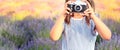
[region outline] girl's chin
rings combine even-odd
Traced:
[[[74,15],[84,15],[84,13],[78,13],[74,12]]]

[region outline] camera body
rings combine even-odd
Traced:
[[[85,11],[87,8],[87,4],[84,2],[80,1],[76,1],[76,2],[68,4],[67,7],[71,9],[73,13],[74,12],[81,13]]]

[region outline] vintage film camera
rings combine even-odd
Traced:
[[[72,10],[72,12],[82,13],[83,12],[88,8],[86,3],[79,0],[77,0],[77,1],[69,4],[66,6]]]

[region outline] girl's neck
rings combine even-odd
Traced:
[[[74,13],[74,17],[73,18],[79,19],[83,18],[83,16],[77,13]]]

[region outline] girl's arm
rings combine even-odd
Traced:
[[[101,37],[106,40],[110,40],[111,38],[111,31],[109,29],[99,18],[94,15],[93,14],[92,18],[96,26],[96,29]]]
[[[53,41],[57,41],[61,36],[64,28],[64,25],[63,25],[65,17],[64,16],[60,16],[53,27],[50,32],[50,37]]]
[[[110,40],[111,38],[111,32],[107,26],[97,17],[96,16],[94,11],[90,4],[87,2],[86,2],[89,8],[84,12],[86,15],[91,17],[91,18],[94,22],[96,26],[96,29],[101,37],[106,40]]]
[[[64,20],[66,16],[65,14],[69,14],[69,12],[67,10],[71,11],[72,10],[68,8],[67,5],[68,4],[72,2],[68,1],[69,2],[65,3],[64,9],[61,15],[57,20],[55,24],[52,28],[50,32],[50,37],[53,41],[57,41],[61,36],[64,29],[64,25],[62,24],[64,24]]]

